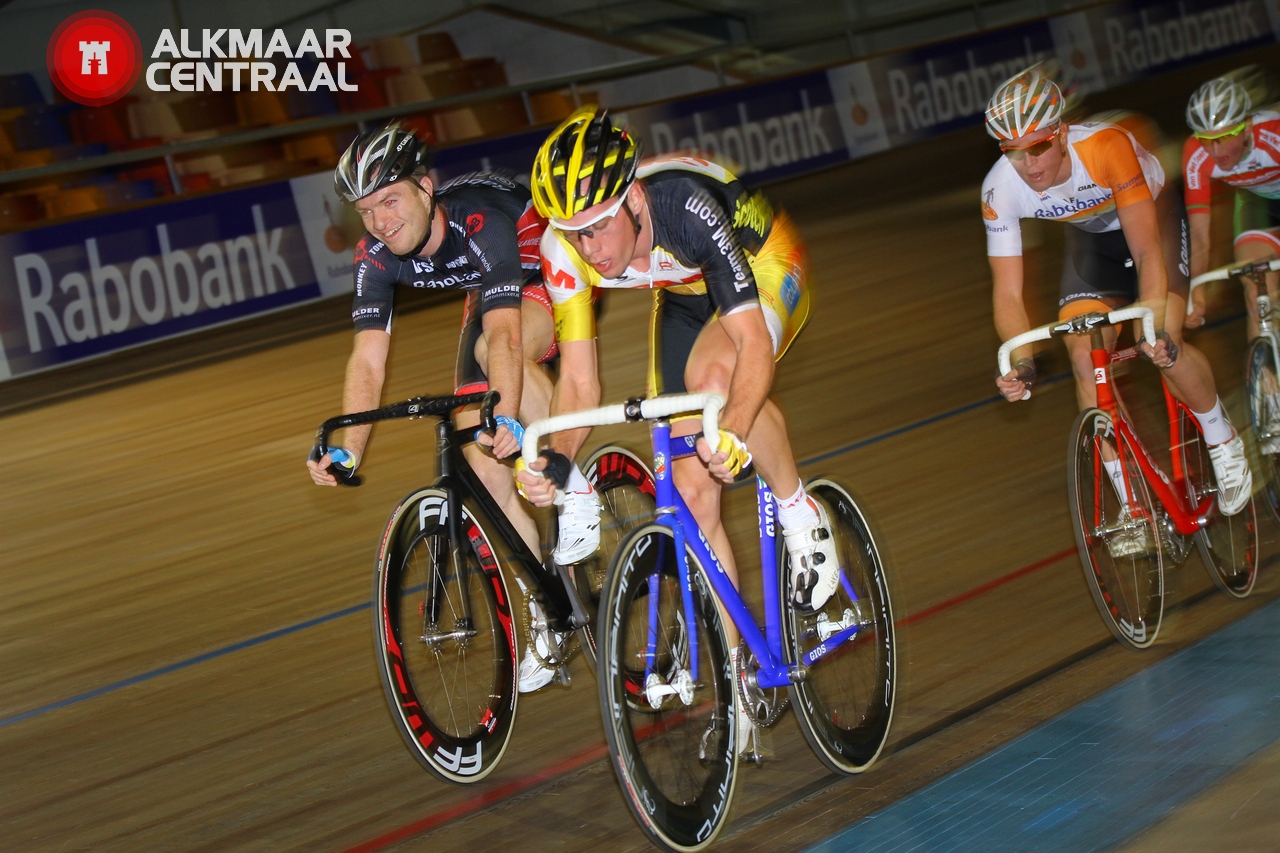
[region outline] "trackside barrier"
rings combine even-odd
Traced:
[[[757,183],[793,176],[977,125],[994,86],[1035,61],[1057,57],[1067,78],[1087,93],[1153,77],[1188,65],[1275,43],[1280,37],[1280,5],[1259,0],[1130,0],[803,74],[619,112],[652,154],[697,147],[740,164],[740,174]],[[0,236],[0,381],[354,289],[353,254],[361,229],[333,194],[330,174],[324,173]],[[436,156],[440,177],[496,166],[525,173],[546,130],[539,130],[443,149]]]

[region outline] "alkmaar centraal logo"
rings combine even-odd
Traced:
[[[70,15],[54,32],[47,47],[46,60],[52,81],[59,91],[70,100],[89,106],[99,106],[111,103],[129,92],[137,82],[142,66],[141,43],[135,31],[125,20],[112,13],[99,10],[91,10]]]

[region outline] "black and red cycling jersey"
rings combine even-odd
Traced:
[[[480,314],[499,307],[519,307],[524,285],[539,280],[539,244],[545,224],[533,208],[529,189],[499,173],[472,173],[444,183],[436,191],[436,202],[445,213],[445,237],[438,251],[431,255],[398,256],[368,232],[356,246],[354,261],[355,290],[352,313],[355,330],[380,329],[390,333],[396,285],[421,288],[478,291],[481,301]]]

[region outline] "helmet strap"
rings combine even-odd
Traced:
[[[431,238],[433,230],[434,220],[437,208],[437,204],[434,193],[430,193],[429,198],[427,224],[423,238],[414,248],[404,255],[397,255],[402,261],[419,255]],[[418,181],[413,182],[424,194],[426,191]]]

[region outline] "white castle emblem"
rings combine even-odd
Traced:
[[[107,75],[107,53],[110,49],[110,42],[102,41],[81,41],[78,46],[82,56],[81,74],[86,75],[94,73],[94,65],[98,75]]]

